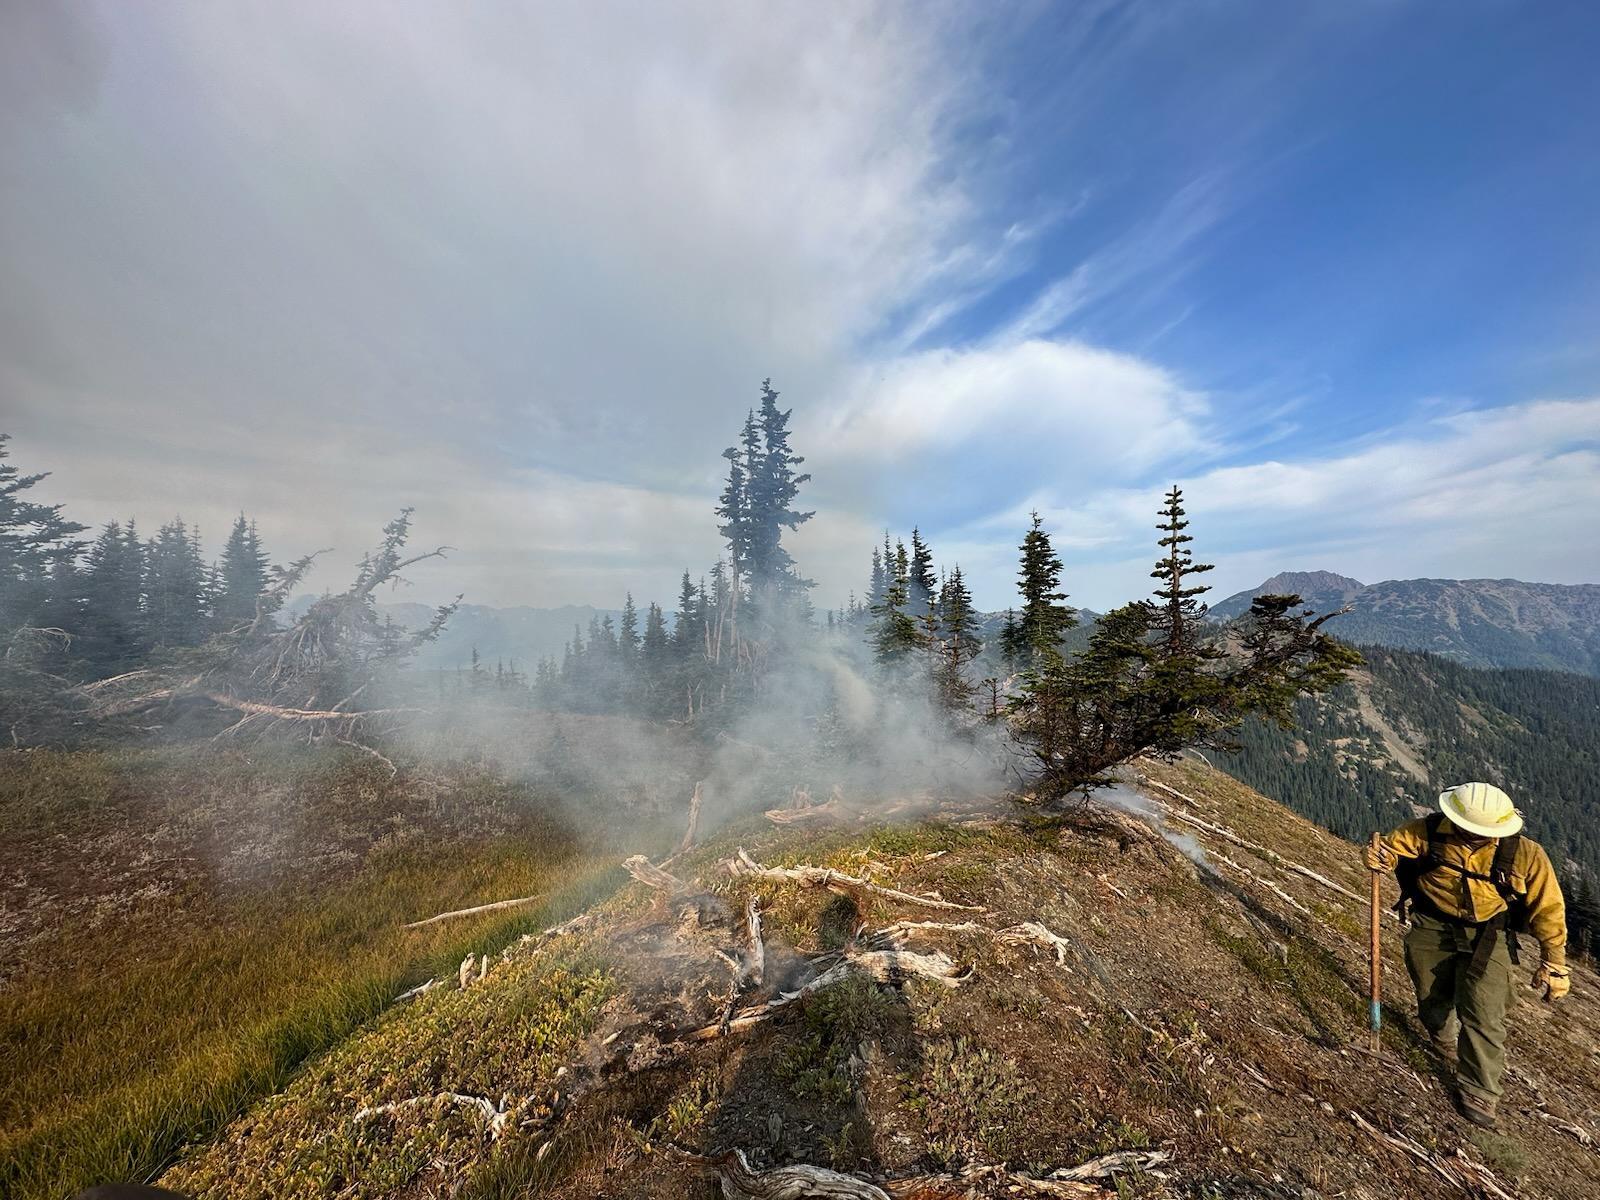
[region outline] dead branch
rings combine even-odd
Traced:
[[[1261,885],[1271,891],[1291,907],[1300,913],[1308,916],[1312,915],[1310,910],[1296,900],[1273,881],[1253,872],[1217,851],[1213,850],[1210,856],[1217,861],[1225,864],[1246,878]]]
[[[684,1159],[698,1166],[709,1177],[717,1177],[724,1200],[891,1200],[887,1192],[870,1182],[824,1168],[806,1165],[791,1165],[758,1172],[753,1168],[742,1150],[735,1149],[714,1155],[700,1155],[680,1150],[676,1152]]]
[[[670,895],[676,895],[686,890],[686,885],[676,877],[650,863],[649,859],[643,855],[634,855],[625,860],[622,865],[634,879],[654,889],[665,892]]]
[[[425,994],[433,989],[442,985],[444,980],[435,978],[430,979],[398,995],[393,1002],[397,1004]]]
[[[690,803],[687,826],[683,839],[678,848],[677,855],[682,855],[692,848],[696,841],[698,824],[701,809],[704,781],[697,781],[694,788]]]
[[[746,900],[745,912],[748,938],[750,943],[743,973],[743,980],[755,986],[760,986],[764,979],[765,965],[765,952],[761,914],[755,895],[751,894]]]
[[[351,739],[343,737],[334,738],[338,743],[357,750],[376,759],[389,769],[391,781],[397,776],[398,772],[397,768],[393,762],[381,753],[369,746]]]
[[[1156,788],[1178,799],[1193,808],[1199,809],[1203,807],[1201,802],[1170,786],[1141,774],[1138,778],[1138,782],[1143,785]]]
[[[1054,951],[1058,965],[1064,968],[1068,967],[1068,955],[1071,945],[1068,941],[1037,922],[1025,922],[1002,931],[996,935],[997,939],[1006,944],[1035,944]]]
[[[548,899],[544,896],[529,896],[520,898],[499,901],[464,909],[445,912],[425,919],[403,925],[403,929],[417,929],[456,918],[503,910],[535,903]]]
[[[1307,878],[1350,899],[1364,904],[1367,900],[1315,871],[1286,859],[1271,849],[1246,840],[1230,830],[1172,808],[1163,804],[1162,809],[1165,814],[1260,855],[1275,866]]]
[[[804,886],[821,888],[843,895],[849,895],[861,900],[877,898],[896,903],[943,910],[983,912],[983,908],[948,901],[935,897],[920,896],[872,884],[866,880],[831,869],[808,866],[789,868],[767,867],[754,861],[741,847],[736,858],[727,864],[730,873],[737,877],[761,878],[778,882],[794,882]]]
[[[491,1139],[498,1139],[502,1133],[508,1120],[519,1106],[514,1105],[501,1107],[484,1098],[455,1092],[443,1092],[434,1095],[410,1098],[380,1105],[363,1107],[353,1115],[352,1120],[358,1123],[376,1116],[393,1114],[415,1108],[433,1105],[443,1102],[476,1110],[484,1116]]]
[[[899,984],[913,977],[929,979],[951,988],[959,986],[972,977],[972,968],[961,969],[945,954],[922,955],[899,950],[875,950],[848,956],[795,991],[782,993],[770,1001],[734,1013],[726,1010],[717,1023],[691,1031],[679,1039],[686,1042],[706,1041],[748,1028],[767,1019],[806,996],[841,981],[859,969],[879,983]]]
[[[308,722],[355,722],[402,715],[414,715],[428,710],[412,707],[343,712],[331,709],[317,710],[286,707],[245,700],[218,692],[203,692],[204,698],[218,705],[254,716],[266,716],[285,721]]]
[[[1433,1153],[1407,1135],[1381,1131],[1352,1110],[1348,1115],[1356,1125],[1381,1145],[1396,1152],[1410,1157],[1425,1165],[1445,1181],[1468,1195],[1488,1196],[1496,1200],[1516,1200],[1499,1186],[1496,1177],[1484,1166],[1467,1157],[1463,1148],[1458,1148],[1455,1157],[1447,1160]]]

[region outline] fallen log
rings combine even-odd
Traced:
[[[1163,804],[1162,809],[1165,814],[1260,855],[1273,865],[1309,879],[1343,896],[1361,903],[1368,903],[1367,899],[1315,871],[1286,859],[1270,848],[1248,841],[1232,831]]]
[[[983,912],[982,907],[951,902],[935,897],[920,896],[873,884],[866,880],[833,869],[808,866],[789,868],[767,867],[752,860],[744,849],[740,847],[737,858],[728,862],[728,869],[734,876],[766,879],[774,881],[799,883],[803,886],[820,888],[859,899],[877,898],[896,903],[942,910]]]
[[[1304,915],[1311,916],[1311,911],[1286,892],[1276,883],[1251,871],[1217,851],[1211,851],[1211,857],[1225,864],[1246,878],[1261,885],[1271,891],[1292,908]]]

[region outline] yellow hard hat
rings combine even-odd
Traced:
[[[1523,825],[1523,818],[1504,791],[1493,785],[1481,782],[1471,782],[1453,786],[1439,796],[1439,808],[1452,824],[1470,833],[1489,838],[1504,838],[1518,833]]]

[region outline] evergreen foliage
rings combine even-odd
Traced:
[[[1060,645],[1063,634],[1077,623],[1073,611],[1062,603],[1067,597],[1058,587],[1063,564],[1054,551],[1049,535],[1043,530],[1040,515],[1035,511],[1031,516],[1031,526],[1020,545],[1019,590],[1024,604],[1008,652],[1022,667],[1044,670],[1060,667],[1061,659]]]
[[[241,513],[236,519],[226,543],[216,572],[214,614],[219,625],[224,628],[255,619],[258,603],[268,588],[270,562],[260,540],[255,523]]]
[[[9,435],[0,433],[0,639],[8,643],[21,627],[62,627],[70,621],[70,603],[64,595],[73,578],[73,566],[86,545],[76,535],[85,531],[85,526],[63,518],[60,504],[48,505],[29,500],[25,494],[47,477],[49,472],[24,475],[9,460]]]

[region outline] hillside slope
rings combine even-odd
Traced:
[[[1439,1069],[1419,1049],[1393,925],[1385,936],[1387,1023],[1382,1062],[1365,1057],[1365,904],[1365,877],[1352,847],[1218,772],[1192,763],[1148,766],[1138,786],[1056,819],[1008,804],[943,808],[905,825],[871,823],[834,804],[778,827],[756,817],[653,873],[575,922],[526,939],[388,1012],[168,1173],[165,1183],[209,1197],[710,1196],[719,1153],[743,1150],[755,1170],[799,1163],[851,1173],[827,1195],[1015,1195],[1185,1197],[1594,1197],[1600,1157],[1589,1135],[1600,1127],[1600,980],[1580,968],[1568,1005],[1516,1004],[1504,1137],[1477,1134],[1453,1115]],[[832,866],[898,895],[729,871],[741,845],[760,864]],[[765,923],[763,980],[735,993],[729,980],[752,961],[745,915],[756,908]],[[1093,1159],[1115,1179],[1052,1175]],[[1277,853],[1327,877],[1327,884],[1285,868]],[[934,908],[907,895],[972,908]]]
[[[1212,616],[1230,620],[1246,611],[1253,596],[1266,593],[1299,593],[1320,612],[1351,606],[1331,628],[1339,637],[1352,643],[1429,651],[1469,666],[1554,669],[1600,676],[1600,585],[1557,585],[1505,579],[1446,580],[1438,579],[1392,580],[1370,585],[1328,572],[1287,572],[1269,579],[1260,587],[1228,597],[1211,607]]]
[[[1251,720],[1241,733],[1242,752],[1217,759],[1229,772],[1343,835],[1358,840],[1373,828],[1410,817],[1417,806],[1428,807],[1443,788],[1472,778],[1493,781],[1506,788],[1528,815],[1530,831],[1546,844],[1561,869],[1580,868],[1600,880],[1600,680],[1560,672],[1470,669],[1431,655],[1373,647],[1365,649],[1366,667],[1353,673],[1348,684],[1324,696],[1298,701],[1294,731]]]

